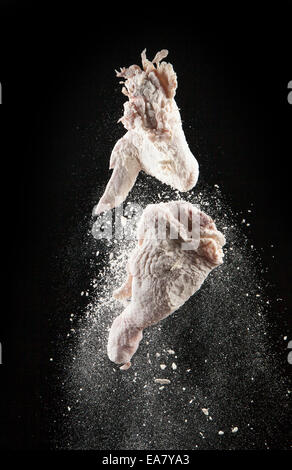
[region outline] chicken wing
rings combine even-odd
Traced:
[[[92,214],[97,215],[106,210],[112,209],[124,201],[135,182],[138,174],[141,170],[180,191],[185,192],[194,187],[198,179],[199,170],[197,161],[191,152],[187,143],[182,126],[179,110],[174,99],[177,86],[177,78],[171,64],[162,61],[168,54],[167,49],[158,52],[152,62],[147,59],[145,50],[141,53],[143,69],[137,65],[133,65],[128,68],[122,68],[120,72],[116,72],[117,76],[124,79],[122,92],[128,97],[128,101],[124,104],[124,114],[120,120],[128,131],[116,144],[112,152],[110,162],[110,169],[114,170],[110,180],[101,199],[94,209]]]

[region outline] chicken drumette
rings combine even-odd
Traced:
[[[148,205],[143,213],[138,226],[138,245],[131,254],[128,263],[128,278],[122,287],[114,292],[114,297],[124,302],[131,298],[124,311],[114,321],[110,331],[108,343],[108,357],[117,364],[123,364],[122,368],[127,369],[131,365],[130,360],[137,349],[142,336],[143,329],[157,323],[175,311],[187,301],[200,287],[210,272],[224,261],[222,248],[226,242],[222,233],[216,229],[215,224],[211,218],[190,203],[182,201]]]

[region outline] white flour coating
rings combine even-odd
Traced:
[[[168,54],[167,50],[159,51],[151,63],[147,58],[144,50],[142,54],[142,61],[143,69],[136,65],[121,69],[117,76],[126,79],[122,90],[129,100],[124,105],[124,115],[120,120],[128,131],[115,145],[110,158],[110,167],[113,171],[111,178],[100,201],[93,211],[95,216],[122,203],[135,183],[138,173],[142,170],[174,188],[184,192],[188,191],[194,187],[197,182],[199,171],[197,161],[191,152],[187,143],[182,126],[179,110],[174,99],[177,83],[176,75],[171,64],[162,61]]]
[[[138,225],[137,231],[139,243],[130,255],[128,263],[128,274],[126,280],[120,288],[113,293],[114,297],[122,302],[131,298],[123,313],[115,319],[111,328],[107,348],[109,359],[118,364],[126,364],[122,367],[124,371],[129,368],[131,359],[135,353],[142,338],[143,329],[155,324],[167,317],[179,308],[199,289],[209,273],[223,262],[223,254],[222,247],[225,243],[225,238],[217,229],[212,219],[189,202],[181,201],[148,205],[144,211]],[[191,229],[193,223],[196,219],[199,226],[198,240],[193,240]],[[167,232],[162,239],[159,231],[160,226],[166,227]],[[192,245],[192,249],[183,249],[186,244]],[[171,368],[176,369],[175,363]],[[178,235],[174,239],[171,235]],[[198,246],[194,247],[196,241]]]

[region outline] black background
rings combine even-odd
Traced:
[[[112,125],[121,116],[123,99],[113,72],[119,67],[137,62],[140,52],[146,47],[152,57],[161,48],[170,49],[169,61],[174,64],[179,80],[177,99],[184,120],[195,128],[195,135],[189,145],[198,152],[203,173],[208,172],[208,157],[218,161],[215,173],[213,165],[208,176],[211,185],[221,181],[232,206],[241,211],[253,200],[257,210],[252,222],[250,237],[257,245],[267,247],[274,243],[273,260],[269,249],[263,252],[264,261],[270,268],[268,276],[276,285],[277,295],[285,299],[278,330],[288,329],[288,319],[292,305],[290,286],[291,266],[290,220],[292,107],[287,100],[287,84],[292,79],[291,48],[291,2],[279,2],[274,7],[263,5],[255,9],[254,3],[215,7],[211,4],[191,10],[189,4],[172,6],[152,4],[108,6],[103,11],[86,4],[64,7],[43,3],[41,7],[2,1],[0,41],[0,76],[3,92],[3,103],[0,108],[1,126],[2,213],[3,257],[8,261],[3,268],[3,301],[0,328],[3,351],[3,364],[0,369],[1,389],[1,432],[0,445],[5,449],[47,449],[49,445],[46,417],[43,410],[43,396],[49,401],[47,389],[50,378],[47,357],[54,331],[47,319],[47,313],[54,308],[54,291],[56,284],[64,282],[61,272],[53,272],[50,263],[60,244],[64,244],[72,226],[78,224],[82,211],[92,207],[98,194],[98,183],[107,180],[109,153],[117,137],[123,134],[122,127]],[[80,265],[80,281],[86,268]],[[95,126],[99,127],[98,138],[94,138]],[[192,139],[186,128],[187,141]]]

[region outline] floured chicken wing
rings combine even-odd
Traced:
[[[146,57],[145,49],[142,53],[142,69],[137,65],[133,65],[128,68],[123,68],[116,74],[125,80],[122,92],[128,97],[128,101],[124,104],[124,115],[120,120],[128,131],[115,145],[110,158],[110,168],[114,171],[102,197],[93,211],[94,216],[113,208],[122,203],[135,183],[138,173],[142,170],[174,188],[184,192],[194,187],[198,179],[198,163],[189,148],[183,130],[179,110],[174,99],[177,83],[177,78],[171,64],[162,61],[168,54],[167,50],[159,51],[151,63]]]
[[[211,218],[190,203],[182,201],[149,205],[144,211],[138,225],[138,245],[131,254],[127,265],[128,277],[123,286],[114,292],[114,297],[124,302],[131,298],[124,311],[114,321],[111,328],[108,341],[108,357],[117,364],[123,364],[122,368],[127,369],[131,365],[130,361],[137,349],[142,336],[143,329],[157,323],[175,311],[181,306],[199,289],[209,273],[223,262],[223,253],[222,248],[226,242],[222,233],[216,229],[215,224]]]

